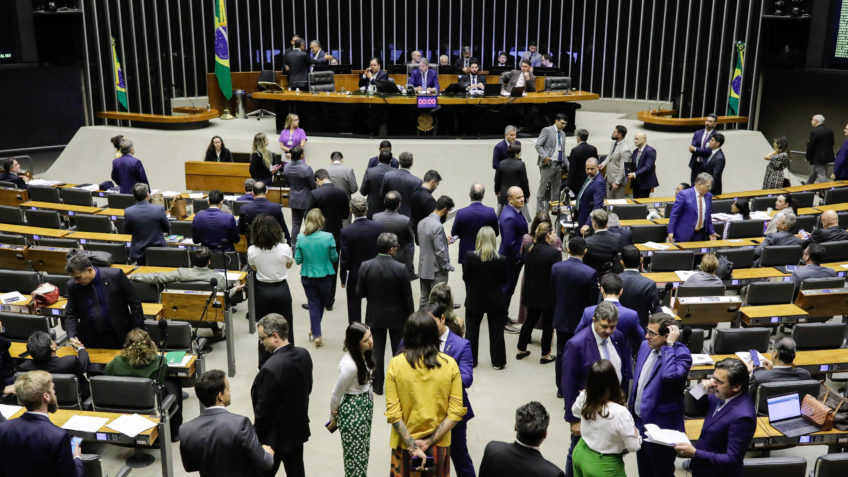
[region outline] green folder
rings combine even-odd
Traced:
[[[165,353],[168,364],[180,364],[186,355],[186,351],[173,351]]]

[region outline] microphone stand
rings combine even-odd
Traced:
[[[157,393],[157,405],[160,422],[163,433],[167,433],[167,436],[170,437],[170,431],[168,414],[163,404],[166,394],[166,388],[164,384],[164,379],[162,375],[163,364],[167,370],[167,361],[165,356],[168,336],[167,327],[167,322],[163,317],[159,324],[160,339],[159,340],[159,349],[160,353],[159,360],[159,368],[157,374],[157,379],[155,384]],[[161,326],[164,321],[165,325]]]

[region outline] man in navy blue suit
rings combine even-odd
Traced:
[[[246,236],[248,244],[250,244],[250,237],[249,228],[254,219],[261,214],[265,214],[270,215],[276,219],[281,226],[287,243],[291,243],[291,236],[282,213],[281,205],[270,201],[266,198],[267,190],[266,185],[260,181],[254,183],[253,192],[254,201],[241,207],[238,224],[239,233]]]
[[[690,160],[688,165],[691,170],[690,177],[690,183],[694,182],[697,175],[704,171],[703,164],[704,158],[709,156],[711,152],[709,145],[709,141],[716,132],[715,127],[717,123],[717,116],[712,113],[706,116],[705,124],[705,128],[697,131],[693,135],[689,150],[691,154]]]
[[[709,392],[707,412],[696,447],[688,443],[675,445],[678,457],[691,458],[691,469],[693,477],[741,477],[745,474],[743,460],[756,429],[756,410],[751,397],[748,392],[749,374],[746,365],[737,358],[728,358],[718,362],[712,378],[704,380],[701,385]]]
[[[83,477],[83,468],[79,444],[72,447],[69,433],[55,425],[49,420],[48,414],[59,410],[53,382],[51,375],[44,371],[30,371],[18,377],[14,383],[18,400],[27,410],[23,415],[0,425],[0,476],[68,476]]]
[[[133,193],[133,186],[137,183],[142,183],[149,186],[149,182],[144,168],[140,160],[132,156],[135,153],[133,143],[127,139],[122,139],[120,143],[120,149],[122,156],[113,160],[112,165],[111,179],[120,187],[120,193],[125,194]]]
[[[129,258],[141,265],[146,264],[145,249],[152,246],[166,246],[164,234],[170,234],[170,223],[164,210],[161,206],[150,203],[149,189],[146,183],[136,183],[132,189],[136,204],[127,208],[125,212],[124,233],[132,236]]]
[[[383,231],[383,225],[366,217],[368,207],[364,198],[360,197],[351,198],[350,209],[353,216],[351,224],[343,228],[340,235],[339,256],[339,275],[342,287],[346,288],[348,317],[349,323],[362,321],[361,312],[361,298],[357,297],[357,286],[360,266],[363,262],[378,256],[377,239]]]
[[[388,73],[384,70],[381,70],[380,60],[375,57],[369,61],[369,66],[360,77],[359,84],[360,87],[366,86],[375,85],[377,81],[389,79]]]
[[[192,239],[195,244],[199,244],[214,250],[234,251],[234,243],[239,243],[240,237],[235,219],[232,215],[221,210],[223,202],[223,194],[217,190],[213,190],[208,194],[209,208],[197,213],[192,222]]]
[[[656,150],[652,147],[646,144],[647,139],[645,132],[637,132],[634,136],[634,141],[635,149],[632,154],[632,159],[636,171],[629,173],[628,177],[632,180],[633,194],[634,198],[646,198],[650,196],[651,189],[659,186],[656,174]]]
[[[383,176],[380,192],[381,200],[384,200],[387,193],[393,190],[398,192],[401,200],[398,212],[412,219],[411,198],[415,191],[423,184],[422,180],[410,172],[414,159],[413,153],[404,151],[400,154],[398,161],[401,169],[389,171]]]
[[[457,211],[451,230],[451,237],[459,237],[458,263],[462,264],[467,252],[475,250],[477,233],[484,226],[492,227],[497,237],[499,233],[498,218],[494,209],[482,204],[485,192],[483,184],[476,183],[471,186],[469,193],[471,201],[470,205]]]
[[[409,84],[413,86],[416,92],[424,92],[434,94],[438,93],[439,89],[439,84],[437,71],[429,69],[429,60],[422,57],[418,65],[417,69],[413,70],[409,77]]]
[[[653,424],[663,429],[672,429],[684,432],[684,389],[692,362],[691,355],[688,347],[678,341],[680,330],[672,316],[664,313],[657,313],[650,317],[646,336],[639,349],[634,374],[633,385],[628,405],[640,433],[644,436],[645,424]],[[643,439],[642,447],[637,453],[637,461],[640,477],[674,477],[675,452],[672,448],[647,442]]]
[[[504,132],[504,140],[497,143],[493,150],[493,156],[492,167],[497,171],[500,161],[506,159],[509,147],[514,143],[520,145],[520,141],[516,140],[516,127],[512,125],[507,125]]]
[[[599,174],[598,162],[597,158],[588,158],[585,163],[586,179],[577,193],[575,202],[577,207],[576,216],[577,226],[580,227],[580,231],[583,235],[589,230],[589,215],[594,209],[602,208],[606,197],[606,184],[603,176]]]
[[[562,364],[563,351],[568,340],[574,335],[584,309],[589,306],[596,303],[599,295],[596,273],[594,269],[584,264],[582,260],[586,253],[586,247],[585,240],[581,237],[573,237],[568,243],[569,259],[554,264],[551,271],[551,292],[554,302],[554,309],[553,326],[556,333],[557,357],[555,365],[555,378],[558,391],[558,396],[562,396]]]
[[[601,293],[603,297],[603,301],[613,303],[618,309],[619,315],[618,324],[616,328],[623,333],[628,340],[631,350],[637,352],[645,336],[645,331],[640,324],[638,313],[634,310],[623,306],[619,301],[623,290],[621,277],[614,273],[607,273],[600,278]],[[574,333],[579,333],[582,329],[591,325],[595,310],[598,305],[594,305],[585,308],[580,322]]]
[[[712,177],[707,173],[701,172],[695,179],[693,187],[680,191],[677,195],[670,215],[668,227],[668,241],[681,242],[709,240],[716,240],[717,238],[711,219],[711,210],[712,194],[709,192],[713,183]]]
[[[703,165],[704,171],[712,176],[713,180],[713,186],[710,191],[715,195],[722,195],[722,176],[726,163],[725,157],[721,149],[725,141],[724,135],[720,133],[715,133],[709,141],[710,155],[704,161]]]
[[[566,464],[566,477],[573,476],[571,454],[580,437],[580,417],[572,414],[571,409],[580,391],[586,387],[587,373],[592,364],[601,359],[607,359],[612,363],[623,387],[628,383],[632,376],[631,352],[625,336],[616,327],[618,320],[618,308],[610,302],[601,302],[595,310],[592,326],[585,328],[566,343],[562,363],[562,391],[565,407],[565,419],[570,423],[571,433],[571,441]]]
[[[509,281],[502,290],[504,294],[507,308],[508,309],[523,265],[523,261],[520,255],[520,250],[523,236],[528,233],[528,224],[521,211],[525,203],[524,192],[519,186],[512,186],[507,190],[508,204],[503,209],[499,218],[499,226],[501,234],[501,243],[498,253],[506,259],[507,265],[507,274]]]
[[[392,146],[390,141],[386,140],[382,140],[379,145],[378,151],[378,155],[374,156],[370,158],[368,163],[367,168],[371,168],[376,166],[380,163],[379,158],[381,152],[384,151],[392,152]],[[391,158],[390,166],[395,169],[398,169],[399,165],[398,159],[393,156]]]

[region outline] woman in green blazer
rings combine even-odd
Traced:
[[[335,276],[334,263],[338,261],[338,255],[335,241],[331,233],[322,231],[325,221],[324,217],[320,209],[314,208],[309,211],[304,221],[302,232],[298,235],[295,247],[295,262],[301,266],[301,282],[307,297],[311,328],[309,337],[318,348],[323,345],[321,329],[321,322],[326,304],[330,300],[331,286]]]

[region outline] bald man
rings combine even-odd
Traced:
[[[804,241],[801,247],[805,248],[812,243],[822,243],[848,240],[848,232],[840,227],[837,212],[829,210],[822,213],[821,218],[822,226],[810,234],[802,235],[799,231],[799,237]]]
[[[512,186],[507,191],[508,203],[503,209],[499,218],[499,225],[502,238],[498,253],[506,259],[509,281],[503,290],[508,308],[520,274],[523,263],[520,252],[523,236],[528,233],[528,223],[521,211],[525,204],[524,190],[517,186]]]
[[[632,160],[635,167],[635,171],[628,174],[628,178],[632,181],[633,198],[646,198],[650,196],[651,190],[659,185],[656,175],[656,169],[655,165],[656,157],[656,150],[647,144],[646,134],[643,132],[637,132],[634,136],[634,143],[635,149],[632,155]]]

